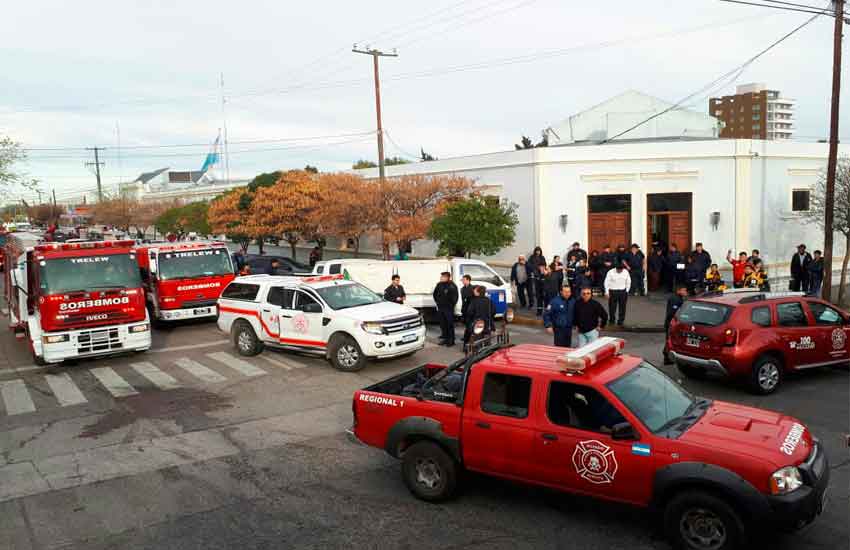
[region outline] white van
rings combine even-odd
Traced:
[[[405,305],[420,309],[436,308],[432,293],[440,278],[441,273],[447,271],[451,273],[453,280],[460,290],[462,275],[470,275],[473,284],[484,286],[495,306],[497,317],[503,316],[513,298],[510,284],[483,261],[463,258],[448,258],[429,260],[397,260],[385,261],[370,259],[339,259],[317,262],[313,270],[313,274],[324,275],[341,274],[362,284],[374,292],[382,295],[386,287],[390,285],[392,276],[398,274],[406,293]],[[460,298],[455,307],[455,314],[459,316],[461,311]]]

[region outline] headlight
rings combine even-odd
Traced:
[[[370,334],[380,335],[383,334],[383,330],[381,324],[377,322],[361,322],[361,328],[366,332]]]
[[[145,323],[145,324],[133,326],[129,328],[129,332],[134,333],[147,332],[149,329],[149,324]]]
[[[770,485],[771,493],[775,495],[780,495],[789,493],[797,489],[803,484],[801,476],[797,467],[793,466],[787,466],[773,473],[770,479]]]
[[[43,342],[47,344],[65,342],[69,340],[69,335],[65,334],[61,335],[43,335]]]

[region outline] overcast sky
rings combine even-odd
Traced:
[[[226,118],[229,136],[230,146],[230,174],[249,177],[261,171],[317,165],[323,171],[348,168],[358,158],[376,159],[374,135],[375,118],[371,58],[350,52],[354,42],[387,50],[398,48],[399,58],[384,58],[381,63],[384,125],[388,132],[387,156],[415,156],[421,148],[438,158],[510,149],[523,133],[537,138],[541,129],[630,88],[675,102],[732,69],[810,16],[707,0],[613,0],[605,3],[568,0],[298,1],[105,0],[4,2],[0,28],[0,135],[8,135],[31,148],[105,146],[103,176],[108,186],[156,168],[199,169],[209,146],[144,148],[138,146],[212,143]],[[828,134],[832,20],[823,16],[743,72],[737,83],[762,82],[797,100],[797,134],[808,142]],[[71,150],[30,151],[31,160],[23,167],[48,191],[55,188],[60,198],[94,186],[94,177],[84,164],[91,152]],[[223,73],[227,103],[223,118],[219,74]],[[705,93],[694,100],[693,109],[708,111]],[[842,105],[842,123],[850,122],[850,96]],[[733,81],[713,95],[734,94]]]

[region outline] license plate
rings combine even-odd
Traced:
[[[686,337],[685,343],[687,346],[699,348],[700,346],[700,339],[692,337]]]
[[[209,314],[212,312],[212,308],[207,307],[209,308],[202,308],[194,309],[194,314],[197,315],[204,315]]]
[[[418,336],[415,334],[411,334],[403,337],[401,340],[402,343],[409,343],[414,342],[418,340]]]

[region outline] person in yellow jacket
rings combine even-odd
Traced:
[[[745,288],[756,288],[765,291],[770,291],[770,286],[767,273],[765,272],[760,263],[757,270],[752,264],[748,263],[745,268],[744,285]]]

